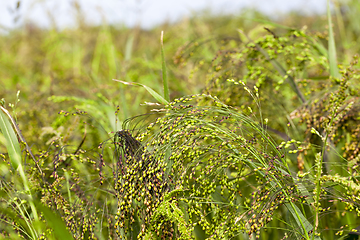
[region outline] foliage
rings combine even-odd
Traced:
[[[159,43],[160,27],[150,31],[109,26],[91,27],[79,20],[78,29],[56,30],[42,30],[32,25],[0,37],[1,55],[1,95],[14,104],[6,104],[5,99],[1,99],[0,124],[1,133],[0,142],[0,189],[0,238],[23,239],[252,239],[343,239],[349,233],[355,236],[360,214],[359,151],[359,68],[357,52],[359,35],[354,11],[360,6],[357,1],[335,1],[334,20],[329,10],[327,19],[315,16],[288,15],[283,18],[291,27],[272,22],[255,12],[244,12],[244,17],[211,16],[203,15],[171,25],[161,26],[165,31]],[[124,85],[143,86],[137,88]]]

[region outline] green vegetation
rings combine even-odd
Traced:
[[[328,8],[327,16],[305,16],[290,14],[275,22],[253,11],[245,11],[237,17],[200,15],[171,25],[167,24],[149,31],[108,26],[89,26],[80,20],[76,29],[44,30],[30,24],[0,37],[0,77],[1,81],[0,142],[0,239],[258,239],[357,239],[360,222],[360,93],[358,56],[360,33],[357,22],[360,6],[357,0],[347,1],[335,1],[333,15]]]

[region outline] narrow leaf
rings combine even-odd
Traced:
[[[6,140],[6,146],[10,159],[11,164],[14,169],[18,169],[18,168],[21,163],[21,152],[18,140],[14,131],[6,115],[0,109],[0,129],[4,136]]]
[[[144,87],[157,101],[165,105],[167,105],[169,102],[165,99],[158,93],[151,88],[143,84],[132,82],[127,82],[115,79],[112,80],[116,81],[125,84],[125,85],[140,86]]]
[[[125,51],[125,61],[130,61],[132,56],[132,52],[134,40],[134,34],[131,34],[128,38],[126,42]]]
[[[63,221],[60,216],[59,216],[49,208],[50,207],[45,206],[39,202],[35,201],[35,206],[36,204],[37,209],[41,211],[48,224],[52,229],[57,240],[58,239],[70,239],[68,240],[74,239],[70,232],[69,231],[66,227],[65,223]]]
[[[6,140],[6,145],[10,159],[11,164],[14,169],[18,171],[23,182],[24,188],[29,194],[30,199],[32,199],[28,181],[23,167],[21,161],[21,152],[19,143],[16,135],[13,128],[10,123],[6,115],[7,113],[11,119],[11,117],[7,110],[0,106],[0,128]],[[38,215],[34,204],[31,200],[29,203],[35,220],[38,220]],[[20,134],[22,133],[19,133],[19,136],[21,139]],[[14,121],[14,125],[16,124]]]
[[[162,66],[162,74],[163,80],[164,94],[164,98],[169,102],[170,100],[169,91],[167,75],[167,71],[166,66],[165,57],[163,45],[163,30],[161,33],[161,48]]]
[[[330,75],[333,77],[337,78],[341,78],[337,64],[336,49],[332,24],[330,6],[330,1],[328,0],[327,5],[327,13],[329,29],[328,51],[329,53],[328,60],[329,58]]]
[[[299,227],[299,229],[302,229],[301,226],[304,226],[307,232],[309,232],[314,229],[312,225],[302,213],[301,211],[296,205],[287,203],[285,205],[289,211],[293,216]],[[316,240],[320,240],[322,239],[318,236],[314,235],[314,238],[312,238]],[[306,235],[307,233],[303,234]]]
[[[319,53],[327,58],[328,58],[328,50],[324,47],[322,43],[317,40],[319,39],[316,39],[310,36],[307,36],[307,40],[308,39],[312,42],[313,46],[317,49]]]
[[[165,154],[165,161],[167,164],[165,172],[165,179],[168,179],[168,177],[172,169],[172,164],[173,166],[174,160],[172,159],[170,159],[171,154],[172,150],[171,152],[171,146],[170,146],[166,149]]]

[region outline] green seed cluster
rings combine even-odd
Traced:
[[[116,222],[115,226],[117,234],[121,237],[137,236],[139,239],[145,234],[150,225],[151,217],[161,201],[167,188],[167,184],[164,178],[163,166],[147,152],[143,148],[140,142],[133,137],[128,131],[120,131],[115,134],[114,140],[117,164],[115,175],[115,186],[116,196],[118,200],[118,206],[117,213],[115,217]],[[160,228],[156,232],[164,232],[164,229]],[[172,235],[171,230],[164,235]]]
[[[254,232],[258,233],[262,227],[272,220],[272,215],[275,210],[286,202],[295,201],[292,195],[298,190],[294,187],[287,189],[278,188],[262,189],[263,193],[253,197],[253,202],[247,207],[253,210],[244,209],[244,205],[249,200],[252,186],[246,186],[246,183],[255,177],[260,186],[266,186],[273,182],[283,181],[281,186],[286,186],[291,180],[290,175],[283,173],[287,170],[281,168],[283,155],[279,147],[273,145],[266,134],[247,117],[229,109],[226,105],[209,95],[200,96],[176,100],[167,107],[168,111],[153,124],[148,127],[148,132],[138,137],[146,143],[144,155],[153,159],[162,167],[167,185],[167,195],[174,209],[181,210],[186,222],[179,220],[173,216],[169,216],[169,204],[167,210],[162,210],[164,221],[159,221],[159,217],[152,220],[153,232],[159,233],[158,228],[167,225],[174,233],[170,236],[183,237],[188,235],[184,231],[180,231],[180,225],[192,226],[194,232],[203,233],[211,239],[216,239],[222,236],[233,237],[246,231],[250,235]],[[244,217],[244,211],[253,213],[256,217],[252,218]],[[213,106],[207,106],[201,107],[202,102],[213,101]],[[270,145],[271,152],[265,151],[262,147],[264,143]],[[197,106],[186,102],[193,100],[197,100]],[[161,203],[155,206],[162,206],[166,200],[159,198]],[[136,189],[136,186],[126,187],[128,189]],[[275,201],[269,201],[271,195]],[[147,161],[145,156],[141,161]]]

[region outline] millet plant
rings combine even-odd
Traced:
[[[264,21],[258,29],[237,31],[238,36],[191,40],[179,48],[173,60],[181,71],[192,68],[188,84],[199,78],[207,81],[202,93],[177,98],[168,90],[176,73],[168,71],[162,35],[161,40],[161,70],[139,56],[132,60],[132,47],[137,31],[129,33],[123,58],[117,59],[111,29],[104,27],[99,31],[95,42],[86,37],[82,40],[95,48],[94,52],[83,57],[79,36],[72,64],[77,66],[67,78],[75,82],[93,82],[101,91],[94,90],[97,99],[87,99],[86,90],[78,96],[52,96],[48,100],[59,105],[72,101],[76,103],[75,110],[68,108],[60,112],[50,127],[42,128],[40,137],[46,144],[38,149],[26,142],[29,137],[33,143],[33,128],[23,135],[16,121],[16,104],[11,105],[14,112],[9,113],[3,99],[0,114],[0,127],[6,148],[1,145],[0,214],[0,238],[25,239],[324,239],[343,239],[357,236],[360,212],[359,155],[359,85],[358,56],[346,56],[343,64],[338,64],[333,29],[329,10],[327,32],[313,32],[304,27],[299,30]],[[155,112],[126,120],[132,111],[126,103],[131,97],[122,84],[143,86],[140,91],[149,92],[158,103],[147,103],[147,108]],[[158,93],[162,86],[148,86],[150,82],[132,82],[141,74],[131,71],[132,64],[147,67],[152,71],[145,80],[157,75],[162,78],[164,94]],[[107,78],[120,78],[121,87],[107,94],[100,78],[100,73]],[[52,88],[65,72],[55,68],[50,78],[37,80]],[[54,44],[67,50],[53,31],[44,45]],[[47,54],[68,68],[67,62],[52,51]],[[38,111],[32,111],[34,122],[42,122]],[[127,75],[116,66],[120,62],[131,74]],[[90,61],[91,68],[81,68],[82,59],[87,66]],[[111,98],[118,95],[122,97],[112,102]],[[49,61],[44,68],[52,66]]]

